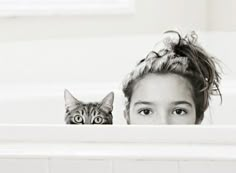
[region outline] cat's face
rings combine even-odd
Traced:
[[[68,90],[64,90],[65,105],[66,111],[65,116],[65,120],[66,124],[76,124],[80,125],[87,124],[112,124],[112,114],[114,97],[114,93],[112,92],[107,95],[101,102],[91,103],[85,103],[76,99]]]

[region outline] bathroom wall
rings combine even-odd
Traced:
[[[41,17],[19,17],[15,16],[0,18],[0,40],[4,41],[17,40],[55,39],[77,39],[87,37],[112,36],[117,35],[149,34],[152,33],[161,33],[166,30],[175,28],[175,27],[184,29],[207,30],[207,4],[205,0],[177,0],[179,1],[171,0],[134,0],[134,6],[135,12],[130,14],[104,15],[97,15],[95,14],[85,15],[51,16],[52,15]]]
[[[235,18],[236,14],[236,1],[232,0],[208,0],[207,3],[207,24],[208,22],[207,30],[214,31],[226,31],[231,32],[236,30],[236,22]]]

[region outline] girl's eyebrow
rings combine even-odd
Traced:
[[[175,105],[182,104],[186,104],[191,107],[193,107],[193,106],[190,102],[186,101],[174,101],[176,102],[171,103]]]
[[[134,103],[135,107],[137,105],[143,104],[148,105],[155,105],[151,102],[145,101],[138,101]]]

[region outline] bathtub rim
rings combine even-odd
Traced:
[[[236,136],[232,136],[232,134],[236,134],[236,125],[157,125],[159,126],[151,125],[102,125],[104,126],[96,125],[85,125],[81,126],[75,125],[53,124],[0,124],[0,143],[3,142],[54,142],[77,143],[148,143],[171,144],[213,144],[236,145]]]
[[[236,160],[236,138],[225,134],[229,132],[234,135],[236,131],[236,126],[209,126],[183,125],[179,126],[175,125],[171,126],[166,125],[156,126],[131,125],[95,126],[85,126],[55,125],[23,124],[9,125],[0,125],[0,159],[12,158],[17,159],[24,159],[28,158],[35,159],[75,159],[98,160],[126,160],[130,159],[139,160],[167,160],[178,161],[183,160],[187,161],[192,160],[225,160],[229,161]],[[72,135],[85,133],[80,129],[87,129],[87,135],[81,135],[80,138],[76,138]],[[107,136],[102,136],[94,135],[94,132],[101,133],[114,133],[113,135]],[[202,134],[202,136],[184,136],[192,132],[196,134]],[[165,134],[167,136],[150,135],[153,130],[160,135]],[[177,135],[172,132],[183,132],[180,138],[176,138]],[[142,137],[131,136],[135,134]],[[127,132],[122,134],[119,132]]]

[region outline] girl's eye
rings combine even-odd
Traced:
[[[77,123],[83,123],[83,118],[79,115],[75,115],[74,118],[74,122]]]
[[[94,120],[94,124],[101,124],[103,120],[103,118],[101,117],[96,117]]]
[[[188,112],[183,109],[175,109],[173,112],[174,115],[183,115],[188,114],[186,113]]]
[[[138,113],[142,115],[147,116],[153,113],[152,112],[150,109],[143,109],[138,112]]]

